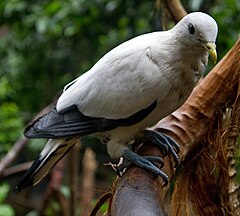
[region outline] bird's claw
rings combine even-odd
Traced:
[[[178,154],[180,150],[179,145],[170,137],[163,133],[153,130],[145,130],[144,133],[144,139],[150,141],[160,149],[164,156],[165,156],[170,153],[171,154],[173,158],[175,163],[174,167],[176,168],[178,166],[179,162],[179,158]]]
[[[125,162],[123,157],[121,157],[118,163],[118,164],[113,163],[109,162],[108,163],[104,163],[105,166],[111,166],[114,171],[116,172],[119,177],[122,177],[122,175],[126,168],[128,168],[130,165],[131,164],[127,165],[126,162],[128,161]],[[119,167],[122,166],[124,165],[122,164],[126,164],[125,167],[125,168],[121,169],[123,168],[119,169]]]
[[[153,173],[154,175],[159,176],[163,179],[164,183],[163,187],[164,185],[165,187],[168,183],[168,177],[165,173],[160,170],[161,167],[163,167],[163,161],[160,157],[152,156],[141,156],[134,152],[130,150],[125,150],[123,156],[124,159],[118,165],[114,165],[113,169],[116,171],[119,176],[122,176],[122,173],[128,168],[132,165],[135,164],[135,165]],[[158,168],[156,164],[154,163],[156,163],[161,166]]]
[[[134,164],[134,162],[128,159],[124,158],[126,160],[122,160],[122,162],[115,166],[115,170],[116,168],[118,172],[124,172],[124,170],[128,168],[132,165]],[[155,165],[155,163],[159,164],[161,166],[158,168],[162,168],[164,165],[163,161],[160,157],[152,156],[139,156],[142,157],[144,159],[149,161]]]

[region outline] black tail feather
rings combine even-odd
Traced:
[[[35,160],[29,169],[22,178],[16,187],[15,186],[14,192],[19,192],[27,187],[32,186],[36,184],[43,179],[52,168],[69,152],[74,145],[76,141],[76,139],[72,139],[68,140],[62,139],[64,140],[49,140],[45,147],[47,149],[48,149],[48,153],[41,153],[39,157]],[[48,148],[50,147],[52,146],[52,148]],[[58,145],[57,147],[55,146]]]

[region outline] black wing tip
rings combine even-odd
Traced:
[[[23,132],[24,136],[28,138],[34,138],[35,134],[36,136],[36,131],[34,130],[34,126],[36,123],[41,117],[29,123],[25,128]]]
[[[32,138],[32,132],[30,132],[31,130],[31,128],[26,128],[23,133],[25,137],[30,138]]]
[[[20,193],[20,192],[28,187],[34,186],[33,185],[33,181],[32,180],[28,181],[23,181],[26,179],[22,179],[19,183],[20,184],[17,184],[13,190],[14,193]]]
[[[19,184],[15,186],[13,190],[13,192],[17,194],[18,193],[23,189]]]
[[[14,193],[18,193],[27,188],[28,187],[34,186],[33,185],[33,181],[32,176],[28,181],[27,177],[28,177],[27,173],[28,175],[28,170],[27,172],[20,181],[15,187],[13,190]]]
[[[44,130],[39,129],[38,124],[41,119],[42,118],[40,118],[35,121],[26,126],[26,127],[23,133],[25,137],[30,138],[54,138],[54,136],[50,133],[48,133]]]
[[[14,189],[13,188],[13,192],[17,194],[21,192],[22,190],[26,188],[27,187],[21,187],[20,185],[16,185]]]
[[[25,137],[30,138],[43,138],[39,135],[38,131],[35,130],[34,126],[28,126],[24,131],[23,133]]]
[[[48,116],[52,114],[56,115],[57,111],[56,112],[56,107],[53,107],[50,111],[43,115],[35,119],[28,124],[25,128],[23,133],[25,137],[30,138],[47,138],[49,137],[45,137],[44,134],[41,134],[43,130],[42,125],[42,121],[43,121],[48,120]],[[49,121],[45,121],[47,122]]]

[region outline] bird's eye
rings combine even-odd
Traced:
[[[192,26],[194,25],[190,23],[188,26],[188,30],[190,34],[194,34],[195,30],[194,26]]]

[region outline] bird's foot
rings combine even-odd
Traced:
[[[146,130],[143,132],[144,138],[144,142],[149,141],[155,145],[160,149],[164,156],[168,154],[170,154],[173,158],[175,163],[174,167],[176,168],[178,166],[179,162],[179,158],[178,154],[180,150],[179,145],[170,137],[163,133],[153,130]]]
[[[135,165],[153,173],[154,175],[159,176],[163,179],[164,183],[164,186],[167,185],[168,181],[168,176],[163,172],[160,169],[163,165],[163,161],[160,157],[152,156],[141,156],[134,152],[130,150],[125,150],[123,156],[123,160],[121,160],[121,163],[120,163],[114,167],[115,171],[117,172],[119,176],[121,176],[125,169],[129,168],[131,165],[135,164]],[[158,168],[155,164],[156,163],[161,166]]]
[[[134,152],[130,150],[125,150],[123,156],[120,160],[118,164],[110,164],[115,171],[117,172],[118,176],[122,176],[122,173],[128,168],[132,165],[135,164],[135,165],[153,173],[154,175],[159,176],[163,179],[164,183],[163,187],[164,186],[166,186],[168,182],[168,177],[165,173],[160,170],[164,165],[163,161],[160,157],[154,156],[141,156]],[[145,130],[143,134],[143,141],[141,138],[141,143],[144,142],[150,142],[157,146],[160,149],[164,156],[168,154],[170,154],[173,158],[175,163],[175,167],[177,167],[179,163],[179,159],[178,154],[180,150],[179,145],[170,137],[162,133],[156,131],[150,130]],[[140,143],[136,141],[138,144]]]

